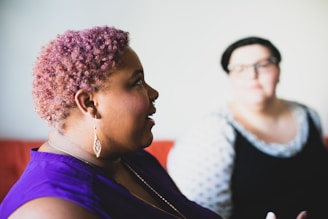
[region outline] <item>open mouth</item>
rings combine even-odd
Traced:
[[[154,111],[147,116],[147,120],[153,122],[151,123],[155,124],[155,120],[152,118],[156,111],[155,109]]]

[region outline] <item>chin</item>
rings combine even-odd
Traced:
[[[256,104],[264,103],[266,101],[266,97],[265,97],[262,95],[252,95],[247,97],[246,97],[243,99],[249,103]]]
[[[142,140],[141,145],[142,143],[143,148],[145,148],[149,146],[150,146],[153,141],[153,135],[150,131],[150,133],[146,138]]]

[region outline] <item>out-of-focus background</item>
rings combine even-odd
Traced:
[[[47,123],[38,118],[34,110],[31,92],[32,68],[41,47],[58,34],[70,29],[80,29],[105,25],[114,26],[130,32],[132,48],[136,50],[143,64],[147,82],[160,92],[160,97],[156,103],[157,111],[155,117],[156,125],[153,129],[155,139],[175,139],[182,135],[194,120],[212,110],[229,96],[229,89],[226,76],[221,69],[219,62],[221,54],[228,44],[242,37],[253,35],[261,36],[269,39],[280,49],[283,59],[281,66],[281,78],[277,93],[282,97],[303,102],[316,109],[321,117],[325,134],[328,134],[328,24],[328,0],[322,0],[269,0],[204,0],[200,1],[180,0],[30,0],[0,0],[0,137],[34,139],[42,139],[47,137],[48,129]]]

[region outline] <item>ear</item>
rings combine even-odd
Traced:
[[[77,91],[75,95],[75,101],[78,108],[83,114],[87,115],[87,114],[93,118],[94,118],[97,113],[97,110],[95,104],[93,100],[93,94],[84,90],[81,89]]]

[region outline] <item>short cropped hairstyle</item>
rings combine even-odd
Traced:
[[[236,49],[244,46],[258,44],[263,46],[269,49],[273,57],[274,56],[276,58],[277,62],[277,64],[279,64],[281,60],[281,55],[278,49],[268,40],[263,38],[257,37],[251,36],[253,37],[249,37],[241,39],[233,43],[229,46],[227,48],[224,52],[221,58],[221,65],[223,69],[226,73],[229,73],[228,67],[231,55],[234,51]]]
[[[32,92],[35,109],[39,116],[47,121],[50,126],[58,126],[60,121],[68,117],[69,110],[76,107],[74,96],[79,89],[83,89],[89,92],[95,92],[100,89],[103,83],[118,64],[124,49],[128,47],[129,41],[128,33],[113,27],[104,26],[100,27],[96,27],[79,31],[68,30],[63,34],[56,37],[41,49],[40,55],[37,59],[33,69],[33,81]]]

